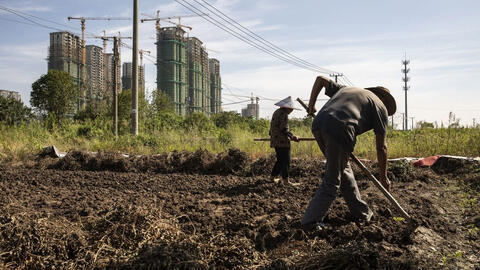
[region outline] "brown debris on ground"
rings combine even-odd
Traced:
[[[130,156],[124,155],[118,152],[104,152],[92,153],[81,151],[70,151],[63,159],[49,159],[46,163],[42,158],[37,162],[36,167],[64,170],[108,171],[123,172],[143,172],[166,173],[188,173],[211,174],[239,174],[244,172],[249,161],[248,154],[237,149],[231,149],[226,152],[220,153],[216,155],[204,150],[199,150],[194,152],[182,151],[174,151],[170,153],[165,153],[157,155]]]
[[[292,173],[301,184],[297,186],[280,186],[266,181],[275,157],[265,157],[252,162],[243,151],[233,150],[218,155],[204,151],[190,152],[175,152],[152,156],[125,157],[118,153],[100,153],[96,156],[81,152],[71,152],[63,160],[47,159],[22,167],[0,166],[0,267],[8,269],[281,269],[473,269],[480,264],[478,186],[480,172],[439,175],[427,168],[412,168],[404,164],[390,164],[389,174],[393,180],[393,194],[399,202],[418,222],[415,227],[398,217],[396,211],[358,168],[354,168],[362,196],[376,214],[370,223],[356,223],[350,215],[343,199],[339,197],[331,207],[326,221],[333,227],[322,232],[303,232],[298,221],[320,181],[324,166],[321,160],[292,159]],[[376,164],[366,163],[371,169]]]

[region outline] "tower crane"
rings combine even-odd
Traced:
[[[142,23],[146,21],[155,21],[155,22],[157,33],[157,35],[160,29],[160,21],[166,21],[177,26],[178,27],[182,27],[187,28],[192,31],[192,27],[184,25],[182,25],[180,19],[182,18],[189,17],[193,17],[206,16],[209,14],[203,13],[198,15],[194,14],[178,16],[162,17],[160,17],[160,12],[161,11],[157,10],[156,15],[156,17],[143,13],[141,14],[143,15],[151,18],[144,18],[140,20]],[[177,19],[180,21],[177,23],[170,21],[173,19]]]
[[[143,69],[143,53],[146,53],[150,55],[151,51],[140,49],[139,51],[140,61],[140,65]]]
[[[82,101],[81,108],[85,110],[86,100],[86,91],[85,87],[86,79],[86,53],[85,32],[85,24],[86,20],[109,20],[107,21],[114,20],[130,20],[130,18],[120,17],[74,17],[70,16],[66,18],[70,21],[71,20],[80,20],[81,24],[81,28],[82,34],[81,38],[82,42],[82,75],[81,92],[83,103]]]

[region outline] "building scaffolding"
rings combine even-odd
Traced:
[[[210,102],[211,110],[210,108],[211,113],[215,114],[221,112],[221,83],[220,68],[220,64],[218,60],[213,58],[212,57],[209,61],[210,84]]]
[[[79,37],[69,32],[64,31],[62,32],[54,32],[50,33],[50,42],[48,58],[48,70],[58,70],[66,72],[70,75],[80,91],[85,82],[83,80],[84,77],[82,73],[83,67],[83,58],[82,41]],[[79,91],[78,95],[78,99],[75,103],[74,111],[78,111],[82,108],[83,102],[81,93]]]
[[[104,55],[103,50],[101,47],[93,45],[86,45],[86,52],[87,54],[86,59],[87,69],[86,98],[87,104],[92,103],[98,105],[98,103],[102,101],[104,97]]]
[[[159,29],[158,35],[158,39],[156,43],[157,47],[157,89],[167,94],[171,99],[174,105],[176,113],[180,115],[186,115],[187,88],[187,65],[186,44],[185,31],[180,27],[165,27]]]

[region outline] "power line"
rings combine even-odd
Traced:
[[[349,85],[352,86],[353,84],[350,80],[347,75],[344,74],[343,78],[344,78]]]
[[[41,20],[47,22],[55,24],[61,26],[76,30],[79,30],[76,28],[74,28],[68,25],[59,23],[54,21],[50,20],[40,17],[33,15],[20,11],[9,8],[2,6],[0,6],[0,8],[4,9],[9,9],[16,12],[24,15],[27,16]]]
[[[221,106],[224,106],[238,104],[248,102],[251,100],[244,100],[246,101],[242,101],[227,103],[222,103]]]
[[[0,18],[0,20],[8,21],[13,22],[19,23],[27,25],[36,26],[35,24],[22,21],[11,19],[4,18]]]
[[[63,31],[63,29],[56,28],[45,25],[31,19],[19,13],[18,13],[14,10],[1,6],[0,5],[0,9],[16,15],[40,27],[41,27],[52,30],[59,31]]]
[[[230,24],[243,33],[249,36],[272,49],[278,52],[288,56],[288,58],[306,65],[319,70],[324,70],[324,72],[328,72],[332,73],[333,71],[320,67],[298,57],[281,48],[269,41],[263,38],[249,29],[245,27],[238,22],[227,15],[206,1],[202,0],[201,1],[215,10],[215,11],[207,7],[198,1],[194,0],[197,3],[208,10],[213,13],[226,22]],[[219,12],[222,16],[218,15]]]
[[[246,43],[274,57],[285,62],[292,64],[298,67],[312,71],[318,73],[326,73],[326,72],[311,68],[305,65],[289,59],[269,49],[257,44],[249,39],[244,37],[233,30],[229,27],[224,25],[217,20],[209,16],[203,16],[202,18],[221,29],[237,38]],[[174,0],[178,3],[199,16],[202,12],[202,11],[190,3],[185,0]],[[191,7],[189,7],[179,1],[183,1]]]

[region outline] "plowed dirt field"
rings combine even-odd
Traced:
[[[291,171],[298,186],[283,186],[267,181],[273,158],[265,158],[252,162],[243,153],[232,151],[221,156],[201,152],[193,153],[176,153],[159,156],[126,158],[115,154],[102,153],[96,157],[80,152],[71,153],[61,160],[47,158],[26,164],[0,167],[0,268],[5,269],[466,269],[480,269],[479,234],[480,220],[478,205],[480,173],[471,168],[440,175],[427,168],[414,168],[405,163],[391,164],[389,173],[393,184],[392,193],[405,210],[415,218],[416,225],[396,217],[400,215],[356,167],[355,172],[362,195],[374,212],[374,217],[370,223],[356,223],[350,215],[343,199],[339,196],[330,211],[327,220],[333,227],[321,233],[302,231],[299,221],[311,197],[320,183],[324,165],[321,160],[294,160]]]

